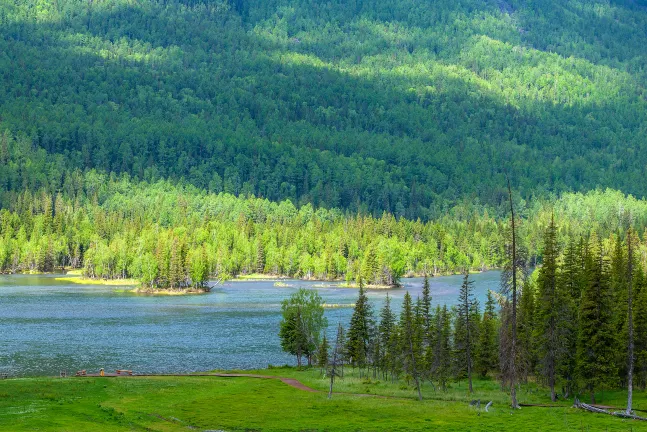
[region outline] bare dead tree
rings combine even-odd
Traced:
[[[510,237],[506,249],[506,261],[501,278],[501,293],[505,299],[502,311],[502,319],[500,353],[502,386],[509,386],[510,391],[512,408],[519,408],[516,393],[516,388],[518,380],[517,313],[517,306],[518,288],[525,277],[527,277],[526,252],[520,245],[518,238],[518,227],[514,209],[510,181],[508,178],[508,190],[510,210]]]
[[[632,414],[633,384],[634,354],[635,347],[634,338],[633,311],[633,262],[632,231],[630,225],[627,234],[628,266],[627,265],[628,297],[628,375],[627,379],[628,391],[628,395],[626,412],[627,416]]]

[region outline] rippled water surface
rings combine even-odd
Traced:
[[[294,359],[281,351],[277,334],[281,317],[280,302],[300,287],[316,288],[328,304],[353,304],[357,294],[355,289],[339,288],[336,284],[295,281],[286,281],[291,287],[275,287],[273,281],[251,282],[234,282],[216,286],[209,294],[184,296],[146,296],[120,292],[120,287],[86,286],[56,281],[53,276],[0,276],[0,372],[16,376],[58,374],[60,370],[75,371],[81,369],[95,371],[102,367],[109,371],[119,368],[130,369],[140,373],[160,373],[201,371],[213,369],[244,369],[265,367],[269,364],[294,363]],[[462,280],[461,276],[430,278],[433,304],[454,304]],[[499,272],[488,272],[471,276],[475,283],[476,294],[482,305],[488,289],[498,290]],[[406,289],[415,297],[421,293],[422,279],[403,279],[404,289],[387,290],[394,299],[394,308],[398,310]],[[326,309],[331,334],[339,321],[346,325],[352,312],[350,308]],[[367,292],[377,313],[387,291],[377,290]]]

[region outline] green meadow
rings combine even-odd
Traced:
[[[51,378],[25,378],[0,381],[0,431],[121,431],[125,430],[168,431],[193,430],[254,431],[407,431],[430,430],[457,431],[514,431],[531,430],[554,431],[632,431],[647,430],[646,423],[590,413],[571,408],[571,401],[558,402],[559,407],[526,407],[513,411],[507,407],[505,393],[501,392],[496,381],[476,381],[474,396],[467,395],[465,383],[453,383],[447,392],[436,391],[429,385],[423,386],[424,401],[420,402],[414,399],[414,389],[401,382],[393,384],[375,379],[360,378],[350,370],[335,384],[335,390],[346,394],[336,394],[329,400],[325,391],[316,394],[291,387],[278,380],[249,378],[191,377]],[[258,371],[263,374],[295,378],[318,390],[326,390],[328,381],[315,369],[303,371],[282,368]],[[519,395],[521,403],[549,404],[548,391],[533,384],[523,385]],[[603,404],[621,406],[625,394],[621,392],[607,392],[597,395]],[[489,413],[468,405],[470,399],[493,400]],[[640,390],[635,396],[635,409],[647,409],[647,397]],[[359,396],[360,393],[390,396],[386,397]]]

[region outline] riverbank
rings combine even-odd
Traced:
[[[129,291],[129,292],[137,294],[150,295],[157,295],[178,296],[185,295],[204,294],[210,291],[207,289],[181,288],[183,289],[156,289],[141,287],[139,287],[134,289]]]
[[[415,400],[415,390],[401,382],[394,384],[380,380],[360,378],[347,370],[345,376],[336,381],[332,400],[327,399],[328,380],[316,369],[301,371],[291,368],[274,368],[244,373],[262,375],[266,377],[222,376],[166,376],[93,378],[37,378],[0,380],[0,430],[21,431],[95,430],[108,431],[147,430],[157,431],[212,430],[245,430],[268,431],[328,430],[341,431],[395,430],[422,431],[437,429],[445,431],[484,430],[510,431],[527,430],[557,431],[576,430],[599,430],[620,431],[639,430],[643,423],[594,414],[571,408],[572,402],[566,400],[550,405],[547,393],[536,387],[523,387],[519,393],[520,402],[555,406],[554,408],[526,407],[512,412],[507,406],[507,396],[501,392],[495,380],[475,380],[475,394],[467,395],[465,382],[452,383],[448,392],[434,391],[428,384],[423,387],[424,401]],[[626,392],[605,392],[605,404],[621,407]],[[469,405],[471,399],[494,402],[488,412]],[[642,409],[646,402],[644,392],[635,392],[635,408]]]
[[[137,279],[98,279],[88,278],[83,276],[79,276],[71,275],[72,276],[65,275],[67,276],[55,277],[54,280],[61,282],[67,282],[76,284],[89,285],[95,285],[118,286],[133,286],[141,284]]]

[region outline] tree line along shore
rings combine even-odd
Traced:
[[[341,280],[356,286],[360,278],[365,285],[396,286],[402,276],[455,274],[504,267],[506,219],[494,209],[469,201],[449,209],[440,219],[426,221],[397,218],[392,215],[350,214],[337,209],[314,208],[309,204],[298,207],[289,201],[273,202],[262,198],[211,193],[186,185],[173,185],[163,179],[154,183],[136,182],[126,176],[104,175],[91,171],[67,176],[60,191],[52,194],[43,189],[4,193],[12,198],[0,212],[0,273],[51,272],[64,268],[75,270],[90,280],[137,280],[143,288],[180,290],[185,289],[204,290],[210,279],[229,279],[240,275],[259,274],[318,280]],[[560,224],[556,234],[560,243],[596,235],[605,251],[621,238],[620,230],[629,223],[637,235],[636,256],[644,259],[646,247],[647,202],[608,190],[568,194],[552,200],[528,203],[518,197],[514,198],[520,216],[519,237],[527,249],[526,264],[533,267],[542,263],[541,237],[553,213]]]
[[[535,382],[548,388],[552,401],[582,398],[595,404],[595,395],[602,390],[624,388],[628,390],[625,416],[634,416],[632,401],[634,387],[644,392],[647,387],[647,281],[645,255],[639,248],[640,239],[630,227],[609,243],[595,234],[560,242],[556,223],[552,218],[542,237],[542,265],[531,273],[527,266],[527,249],[522,240],[516,238],[514,224],[506,238],[506,249],[500,290],[488,292],[484,308],[475,299],[473,282],[466,272],[455,307],[431,306],[432,298],[426,277],[421,296],[415,299],[407,291],[397,317],[388,296],[377,314],[361,286],[350,323],[338,323],[336,335],[332,338],[326,334],[328,323],[323,313],[322,300],[316,292],[302,289],[282,303],[283,318],[279,334],[283,350],[296,356],[298,365],[306,358],[309,365],[318,365],[330,378],[330,395],[336,378],[344,375],[344,367],[359,370],[360,377],[414,383],[421,400],[421,385],[425,382],[444,393],[452,382],[467,381],[469,393],[473,392],[473,379],[491,377],[500,380],[501,390],[509,393],[513,409],[519,407],[516,395],[521,383]]]

